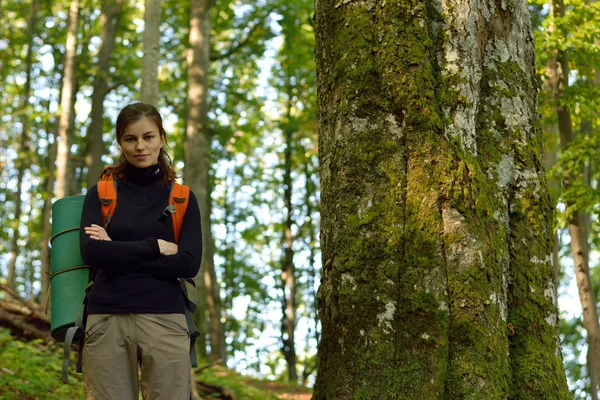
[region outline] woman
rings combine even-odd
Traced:
[[[163,212],[169,203],[170,184],[175,178],[170,159],[164,149],[166,134],[162,125],[162,119],[156,108],[149,104],[135,103],[125,107],[117,117],[116,138],[122,152],[118,164],[102,174],[110,174],[117,183],[118,200],[116,209],[105,231],[102,225],[101,206],[96,185],[88,189],[83,209],[80,240],[82,257],[85,263],[96,268],[97,274],[88,297],[86,330],[83,352],[83,372],[88,399],[107,400],[138,400],[140,383],[143,399],[188,400],[191,392],[189,348],[190,344],[185,317],[185,303],[178,278],[194,277],[199,270],[202,250],[200,213],[196,197],[190,191],[189,202],[181,228],[179,242],[175,244],[172,220],[165,217]],[[138,365],[142,371],[138,383]]]

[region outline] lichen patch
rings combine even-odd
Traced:
[[[378,326],[382,328],[384,333],[386,334],[390,333],[394,330],[392,326],[392,322],[394,318],[394,314],[396,309],[396,301],[389,301],[385,303],[385,311],[377,315]]]
[[[349,285],[353,291],[357,289],[357,285],[353,276],[348,273],[343,273],[341,277],[342,279],[342,285]]]

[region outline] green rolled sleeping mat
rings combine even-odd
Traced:
[[[51,336],[59,342],[63,342],[68,328],[73,326],[85,293],[85,288],[89,282],[89,266],[84,265],[80,252],[79,238],[80,232],[80,223],[85,195],[79,195],[63,198],[55,201],[52,207],[51,271]]]

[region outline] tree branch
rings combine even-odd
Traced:
[[[247,36],[236,44],[229,48],[230,49],[223,53],[214,53],[210,55],[210,61],[215,61],[230,57],[231,56],[247,45],[259,26],[262,25],[270,14],[274,7],[269,7],[271,8],[267,9],[263,17],[258,20],[251,28]]]
[[[11,303],[0,301],[0,325],[8,328],[16,335],[28,339],[42,339],[47,342],[51,341],[50,330],[50,322],[48,317],[42,314],[33,313],[28,308],[20,306],[15,303]]]
[[[43,307],[35,303],[30,302],[22,297],[8,286],[4,284],[0,284],[0,291],[4,291],[8,295],[7,300],[10,298],[15,300],[22,304],[30,310],[30,313],[34,314],[43,313]]]
[[[215,365],[219,364],[223,362],[223,359],[219,359],[217,360],[204,366],[200,367],[196,369],[195,370],[196,373],[199,373],[204,370],[210,368]]]
[[[206,383],[202,382],[196,382],[196,385],[199,391],[206,395],[214,396],[214,394],[219,394],[219,398],[225,400],[236,400],[234,393],[231,390],[221,386]]]

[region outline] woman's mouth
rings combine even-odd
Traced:
[[[135,158],[138,159],[144,159],[149,155],[136,155]]]

